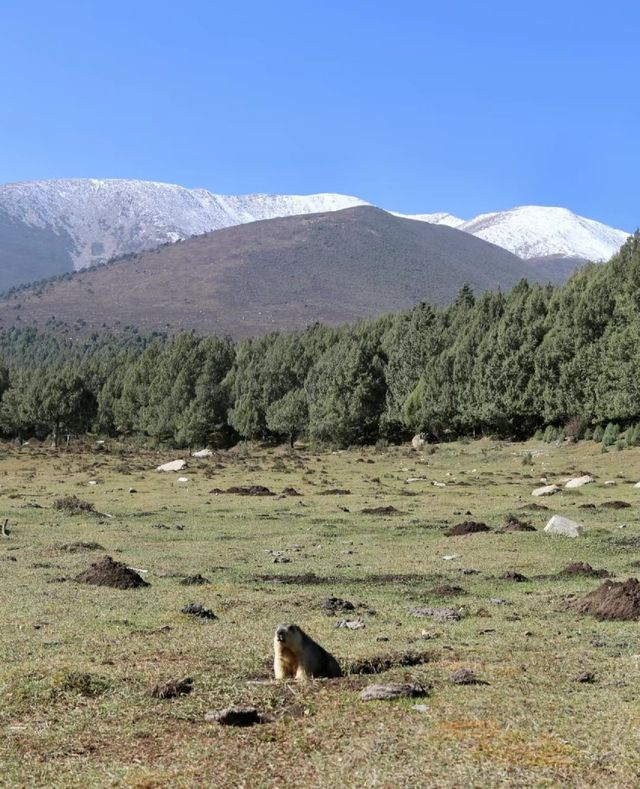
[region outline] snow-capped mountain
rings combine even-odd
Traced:
[[[103,179],[61,179],[0,185],[0,291],[12,286],[84,268],[125,254],[134,253],[215,230],[259,220],[305,214],[335,211],[368,203],[360,198],[339,194],[285,195],[252,194],[241,196],[218,195],[203,189],[188,189],[177,185],[135,180]],[[615,253],[627,237],[627,233],[579,216],[564,208],[526,206],[498,213],[484,214],[467,221],[447,213],[435,213],[408,215],[392,212],[401,217],[443,225],[465,231],[504,248],[525,259],[562,258],[569,260],[605,260]]]
[[[595,261],[605,261],[615,254],[628,237],[629,233],[586,218],[560,207],[522,206],[501,212],[482,214],[468,221],[461,220],[448,214],[413,215],[409,218],[452,226],[509,250],[523,259],[532,259],[555,257]]]
[[[67,234],[73,244],[71,252],[73,268],[77,270],[116,256],[139,251],[222,228],[263,219],[338,210],[365,203],[357,198],[338,194],[288,195],[270,195],[224,196],[214,194],[204,189],[188,189],[177,185],[134,180],[66,179],[17,183],[0,186],[0,210],[12,220],[33,228]]]

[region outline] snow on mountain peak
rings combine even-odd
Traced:
[[[629,233],[580,216],[565,208],[540,206],[520,206],[506,211],[483,214],[459,225],[459,229],[469,232],[490,242],[503,247],[526,259],[554,256],[577,258],[594,261],[605,261],[615,254],[628,237]]]

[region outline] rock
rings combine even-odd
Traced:
[[[217,711],[210,711],[206,713],[204,717],[205,721],[217,723],[221,725],[232,726],[250,726],[264,722],[262,717],[255,707],[244,707],[236,706]]]
[[[187,465],[185,460],[181,459],[168,462],[157,467],[156,471],[170,472],[175,471],[180,471],[184,469]]]
[[[536,497],[549,496],[553,495],[559,492],[562,489],[556,485],[546,485],[535,489],[531,494]]]
[[[179,695],[186,695],[192,692],[193,686],[193,680],[189,677],[178,680],[173,680],[166,682],[157,684],[148,691],[148,695],[153,698],[164,699],[177,697]]]
[[[584,526],[579,523],[558,515],[554,515],[548,522],[544,529],[545,533],[575,538],[579,536],[584,530]]]
[[[456,621],[462,618],[460,613],[453,608],[435,607],[414,607],[409,609],[409,613],[413,616],[420,617],[429,617],[438,622]]]
[[[138,492],[137,491],[135,488],[132,487],[128,489],[128,491],[130,494],[134,494]]]
[[[428,712],[430,710],[429,709],[428,705],[424,704],[415,704],[417,705],[412,705],[412,709],[417,712],[424,713]]]
[[[411,443],[413,450],[419,451],[424,448],[427,442],[425,434],[416,434],[412,439]]]
[[[442,488],[446,487],[446,483],[445,483],[438,481],[433,481],[432,484],[434,486]]]
[[[448,561],[453,561],[462,557],[459,555],[454,554],[452,555],[445,555],[441,557],[443,560]]]
[[[604,483],[605,486],[614,486],[618,483],[614,480],[606,480]]]
[[[194,452],[192,456],[198,458],[203,458],[210,457],[213,455],[213,451],[207,448]]]
[[[633,485],[634,490],[635,489],[640,489],[640,481]]]
[[[571,479],[566,482],[564,487],[568,489],[572,489],[581,487],[587,484],[593,483],[595,481],[593,476],[587,474],[577,477]]]
[[[458,685],[488,685],[489,683],[478,678],[473,670],[466,668],[462,668],[453,672],[450,677],[450,683]]]
[[[217,619],[217,616],[211,611],[198,604],[191,603],[181,609],[181,613],[187,614],[201,618],[213,620]]]
[[[351,620],[341,619],[336,623],[335,628],[344,628],[352,630],[362,629],[365,627],[365,623],[361,620]]]
[[[189,481],[187,477],[179,477],[178,480],[178,482],[183,483],[185,483]]]
[[[400,698],[412,698],[424,696],[427,692],[422,686],[408,683],[390,683],[384,684],[370,685],[361,692],[361,698],[363,701],[378,700],[388,700]]]
[[[99,483],[95,480],[90,480],[88,483],[89,485],[94,486],[98,484]]]
[[[426,481],[428,477],[422,476],[418,477],[410,477],[405,480],[406,483],[411,483],[421,481]]]

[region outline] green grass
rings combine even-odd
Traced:
[[[566,602],[600,585],[598,579],[554,577],[569,561],[586,561],[623,579],[640,573],[631,563],[640,558],[640,492],[631,485],[640,479],[640,449],[602,454],[598,445],[501,444],[483,441],[441,446],[429,457],[403,448],[319,454],[245,447],[206,460],[189,462],[188,484],[153,470],[160,462],[182,456],[108,447],[104,453],[54,451],[40,446],[3,447],[0,459],[0,508],[9,521],[10,537],[0,542],[1,657],[0,680],[0,786],[283,787],[637,786],[640,781],[639,623],[597,621],[568,610]],[[307,685],[257,682],[270,676],[273,629],[282,621],[296,622],[344,662],[386,653],[431,652],[426,664]],[[150,588],[126,591],[79,585],[71,579],[105,553],[145,572]],[[430,686],[426,713],[413,710],[414,700],[362,703],[358,692],[370,682],[409,680]],[[229,729],[203,721],[206,711],[240,703],[254,704],[273,721],[250,729]],[[510,511],[533,523],[538,532],[446,537],[445,528],[471,518],[498,528]],[[319,605],[331,593],[363,605],[352,615],[366,622],[363,630],[337,629]],[[596,474],[597,483],[543,500],[530,497],[542,475],[554,482],[584,470]],[[303,494],[302,498],[254,498],[209,494],[210,489],[260,483],[278,492],[291,485]],[[582,521],[588,532],[578,540],[548,537],[540,530],[554,512]],[[193,694],[169,700],[150,699],[146,692],[155,682],[193,676]],[[465,617],[443,625],[408,614],[414,605],[463,606]],[[94,505],[95,513],[69,514],[52,506],[57,499],[71,494]],[[490,685],[453,687],[447,679],[459,667],[470,667]],[[218,621],[201,621],[179,613],[191,601],[216,611]],[[317,574],[320,584],[274,583],[259,576]],[[402,514],[383,518],[361,514],[364,507],[394,505]],[[461,586],[467,593],[451,599],[434,596],[432,589],[444,584]],[[631,510],[579,509],[614,499],[631,502]],[[211,583],[187,588],[174,573],[205,575]],[[105,550],[71,552],[61,547],[76,542],[98,542]],[[527,583],[506,582],[498,577],[510,569],[530,577]],[[596,673],[594,685],[573,681],[583,670]],[[349,496],[322,496],[321,490],[348,487]],[[274,550],[287,551],[290,563],[273,564]],[[535,501],[550,511],[520,511]],[[429,479],[406,484],[407,477],[425,475]],[[531,451],[532,466],[521,461]]]

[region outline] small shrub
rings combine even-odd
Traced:
[[[588,441],[592,440],[593,435],[593,431],[590,427],[586,427],[583,434],[583,440]]]
[[[388,449],[389,443],[387,439],[383,438],[379,438],[375,444],[375,448],[377,452],[383,452]]]
[[[556,440],[557,440],[558,436],[558,432],[556,427],[550,425],[546,429],[544,433],[543,440],[547,443],[551,443]]]
[[[569,419],[564,428],[564,436],[577,440],[579,439],[583,431],[583,420],[579,417],[576,416]]]
[[[626,445],[624,440],[620,439],[616,442],[615,446],[617,451],[621,451],[624,449]]]
[[[618,425],[610,422],[607,426],[605,430],[603,435],[602,440],[603,445],[607,447],[612,446],[616,443],[619,437],[620,430]]]
[[[625,438],[625,443],[627,447],[631,447],[636,446],[640,444],[640,423],[631,427],[627,432]]]
[[[594,442],[598,443],[602,441],[604,433],[604,431],[601,425],[597,425],[593,432],[592,439]]]
[[[541,429],[537,429],[533,437],[534,440],[539,441],[540,441],[544,440],[544,431]]]
[[[523,457],[521,462],[523,466],[529,466],[533,465],[533,458],[531,453],[527,452]]]

